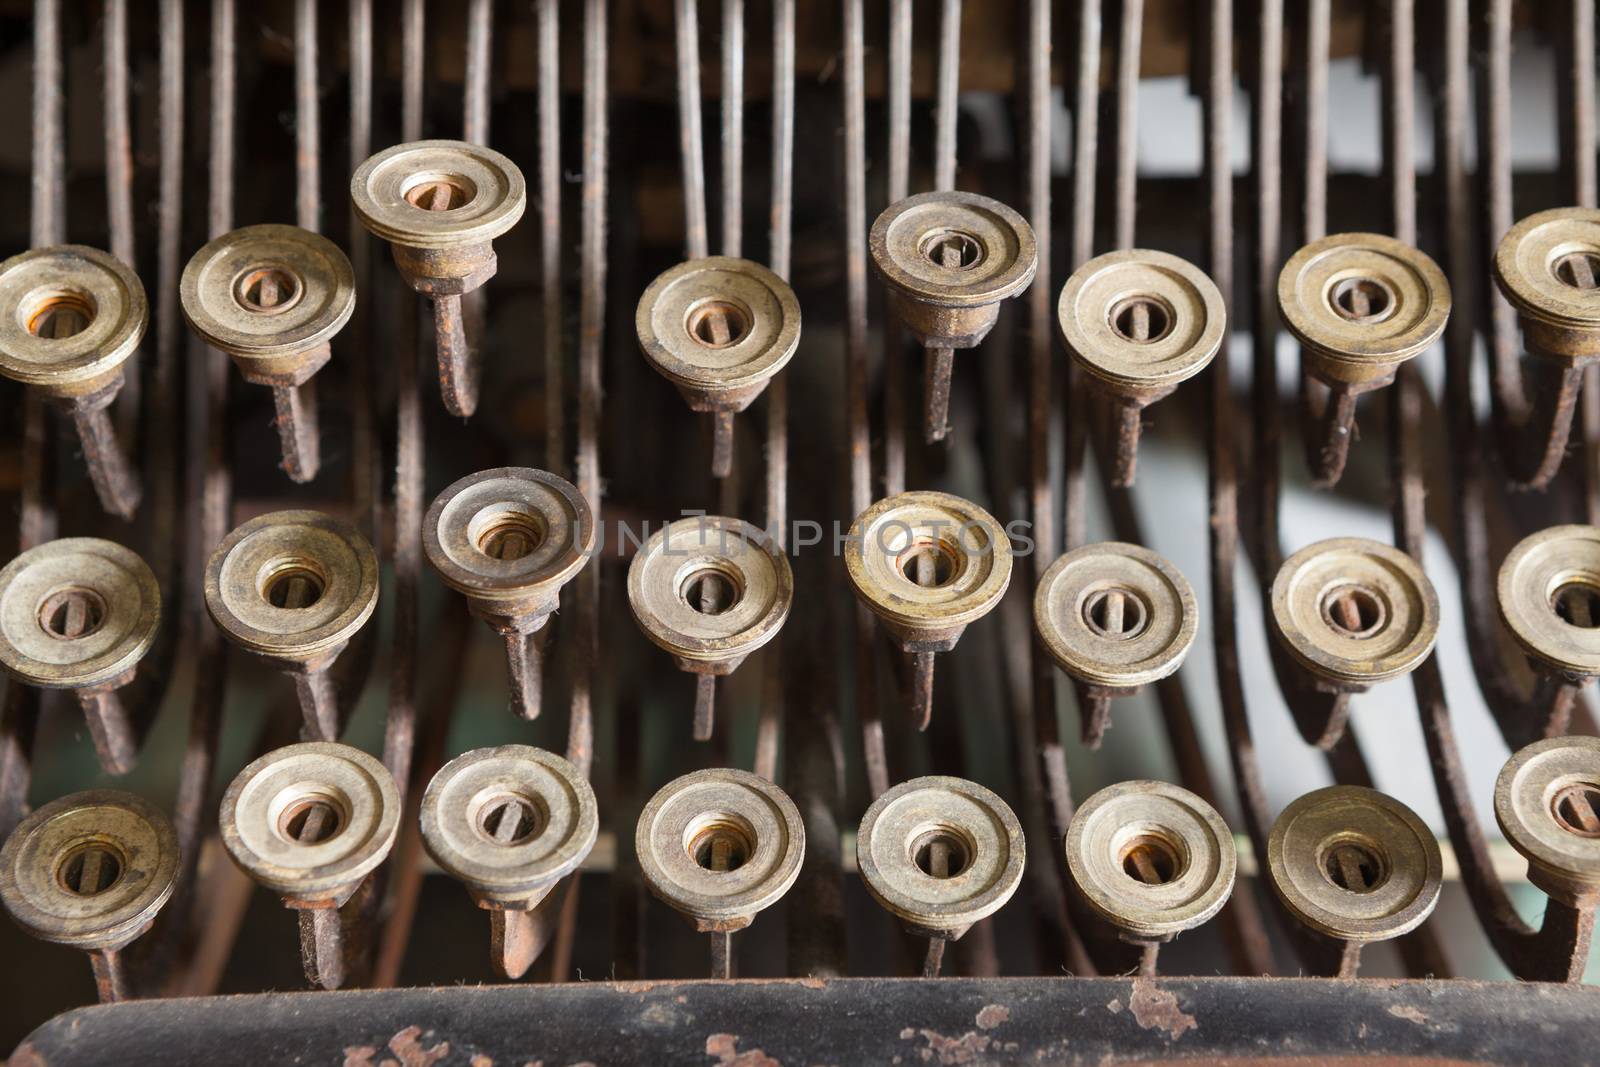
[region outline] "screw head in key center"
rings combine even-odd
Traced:
[[[0,667],[24,683],[43,688],[75,689],[112,684],[130,673],[154,645],[161,617],[160,586],[148,565],[134,552],[113,542],[96,538],[64,538],[37,546],[12,560],[0,573]]]

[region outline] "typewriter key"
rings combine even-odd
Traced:
[[[315,511],[282,511],[259,516],[234,529],[213,552],[205,571],[205,599],[209,614],[228,639],[295,678],[310,740],[335,740],[339,729],[337,698],[327,669],[372,614],[378,599],[378,561],[368,541],[350,525]]]
[[[1274,630],[1284,649],[1320,682],[1339,690],[1355,692],[1410,671],[1430,653],[1438,635],[1439,607],[1435,590],[1417,563],[1407,554],[1391,546],[1362,538],[1333,538],[1309,545],[1286,559],[1273,581],[1270,597]]]
[[[955,777],[931,776],[912,779],[889,789],[870,805],[859,827],[856,846],[858,871],[871,895],[913,934],[931,941],[924,973],[937,974],[944,943],[958,939],[975,923],[995,913],[1011,898],[1021,881],[1026,857],[1022,827],[1009,807],[997,795],[977,783]]]
[[[1527,346],[1534,355],[1569,361],[1586,361],[1600,354],[1600,209],[1569,207],[1538,212],[1517,222],[1499,241],[1494,259],[1494,275],[1502,293],[1517,311]]]
[[[448,411],[460,417],[470,416],[476,409],[478,388],[476,363],[470,357],[462,319],[461,296],[480,287],[497,273],[497,258],[491,243],[518,222],[526,207],[526,186],[520,170],[509,158],[486,147],[458,141],[430,140],[392,146],[368,158],[355,170],[351,182],[352,205],[357,217],[370,232],[389,242],[396,265],[409,286],[433,300],[441,386]]]
[[[784,791],[764,778],[742,770],[721,768],[693,772],[668,783],[648,801],[637,823],[635,849],[649,891],[712,937],[713,977],[732,977],[731,933],[748,926],[759,912],[777,902],[797,879],[805,851],[804,827],[798,809]]]
[[[698,675],[694,724],[694,738],[705,741],[712,737],[715,677],[732,673],[748,655],[775,638],[788,615],[795,590],[788,558],[760,529],[738,519],[714,516],[695,516],[674,521],[653,535],[635,555],[628,572],[628,596],[637,624],[651,641],[671,654],[679,669]]]
[[[132,769],[136,757],[137,739],[117,691],[133,680],[138,664],[154,644],[160,621],[160,590],[154,574],[139,556],[121,545],[97,538],[67,538],[41,544],[19,556],[0,571],[0,667],[22,683],[43,688],[73,690],[84,711],[102,765],[108,773],[122,774]]]
[[[511,979],[523,976],[543,945],[532,913],[564,877],[576,870],[595,844],[598,830],[597,801],[589,783],[571,763],[556,754],[522,744],[472,750],[452,760],[433,777],[421,800],[421,834],[426,851],[443,869],[463,883],[479,906],[491,912],[491,958],[497,974]]]
[[[1538,668],[1581,683],[1600,674],[1600,528],[1574,524],[1548,528],[1526,537],[1515,546],[1501,565],[1497,582],[1497,599],[1501,617],[1511,635]]]
[[[540,709],[540,646],[535,636],[559,607],[560,590],[588,562],[597,535],[591,508],[573,484],[547,472],[526,468],[497,468],[472,474],[452,484],[433,501],[422,524],[423,547],[429,560],[445,584],[466,596],[470,610],[505,638],[512,685],[512,709],[526,719],[536,718]]]
[[[1442,863],[1439,847],[1430,829],[1404,804],[1375,790],[1353,786],[1332,786],[1301,795],[1282,812],[1271,830],[1268,843],[1268,869],[1273,888],[1288,910],[1308,928],[1335,940],[1355,944],[1395,938],[1414,929],[1431,913],[1441,891]]]
[[[1008,586],[1012,567],[1011,545],[1005,530],[992,515],[968,501],[946,493],[915,490],[880,500],[859,515],[851,526],[844,553],[848,576],[858,598],[878,617],[903,651],[914,656],[913,719],[924,730],[931,715],[933,655],[953,649],[967,626],[985,616],[997,604]]]
[[[890,205],[873,223],[868,239],[874,266],[887,284],[892,312],[928,351],[925,379],[926,439],[933,443],[947,434],[947,417],[954,350],[976,347],[997,323],[1001,301],[1019,295],[1034,279],[1039,254],[1032,229],[1021,215],[998,201],[973,193],[938,191],[914,195]]]
[[[1105,787],[1091,796],[1073,816],[1064,841],[1069,874],[1086,902],[1127,941],[1162,942],[1206,922],[1222,908],[1232,892],[1237,867],[1233,837],[1218,813],[1195,793],[1161,781],[1128,781]]]
[[[345,983],[348,967],[345,933],[339,911],[387,856],[395,840],[400,818],[400,799],[393,778],[381,762],[359,749],[333,742],[306,742],[271,751],[245,767],[231,782],[220,805],[219,828],[223,843],[236,865],[260,885],[281,896],[286,907],[299,913],[302,960],[308,981],[323,988],[337,988]]]
[[[92,481],[103,509],[124,519],[132,519],[141,496],[139,479],[117,440],[108,410],[123,385],[127,361],[134,355],[148,325],[148,308],[144,289],[132,269],[107,253],[76,244],[30,250],[0,262],[0,374],[37,389],[57,402],[74,421]]]
[[[173,892],[179,867],[179,849],[175,833],[165,814],[139,796],[115,790],[92,790],[66,796],[41,806],[24,819],[0,848],[0,902],[27,934],[44,941],[89,951],[102,1002],[124,999],[128,992],[118,952],[147,931]]]
[[[788,284],[761,264],[730,257],[712,257],[680,263],[659,275],[642,294],[636,309],[636,333],[645,359],[677,388],[692,411],[712,413],[714,419],[713,476],[724,477],[731,471],[733,415],[747,408],[792,357],[798,345],[801,320],[799,304]]]
[[[200,339],[231,357],[248,383],[273,387],[286,470],[296,482],[314,478],[319,464],[315,395],[301,390],[330,358],[330,341],[349,320],[355,305],[355,278],[345,253],[323,236],[292,226],[270,224],[245,227],[213,239],[190,259],[179,285],[183,313]]]
[[[1278,278],[1278,303],[1285,326],[1303,345],[1307,372],[1325,383],[1368,388],[1392,381],[1398,366],[1429,348],[1441,336],[1451,310],[1451,291],[1443,273],[1428,255],[1391,237],[1367,233],[1332,234],[1299,248],[1284,266]]]
[[[1210,363],[1226,336],[1226,311],[1221,293],[1207,275],[1186,261],[1164,252],[1134,249],[1108,253],[1092,259],[1073,273],[1062,289],[1058,304],[1058,323],[1067,351],[1111,403],[1116,436],[1113,484],[1124,488],[1133,484],[1143,409],[1171,392]]]
[[[1600,739],[1588,735],[1542,739],[1515,752],[1499,772],[1494,791],[1495,818],[1508,843],[1528,860],[1529,880],[1553,899],[1571,907],[1592,909],[1600,900]]]

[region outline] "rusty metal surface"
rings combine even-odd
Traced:
[[[1318,1064],[1495,1065],[1590,1064],[1600,1061],[1585,1034],[1595,995],[1580,988],[1469,982],[1359,981],[1312,983],[1290,979],[1136,978],[1087,979],[854,979],[726,982],[588,983],[543,988],[513,986],[257,996],[137,1002],[73,1010],[34,1032],[11,1059],[19,1067],[65,1067],[105,1063],[107,1048],[138,1062],[202,1062],[247,1048],[264,1060],[379,1064],[388,1059],[442,1064],[603,1063],[843,1063],[1032,1064],[1148,1064],[1180,1056],[1186,1063],[1216,1065],[1246,1061],[1268,1067]]]

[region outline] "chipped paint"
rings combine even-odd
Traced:
[[[780,1061],[767,1055],[762,1049],[753,1049],[742,1052],[738,1051],[739,1038],[733,1034],[719,1033],[708,1036],[705,1045],[705,1051],[708,1056],[716,1057],[717,1067],[782,1067]]]
[[[1123,1004],[1119,998],[1112,998],[1106,1005],[1107,1010],[1114,1014],[1120,1013],[1123,1009]]]
[[[1428,1021],[1427,1016],[1417,1008],[1407,1005],[1392,1005],[1387,1010],[1390,1015],[1421,1025],[1426,1025]]]
[[[350,1046],[345,1048],[344,1067],[432,1067],[450,1053],[449,1042],[440,1042],[430,1048],[424,1048],[420,1040],[424,1032],[419,1026],[412,1026],[401,1030],[388,1040],[387,1047],[397,1058],[374,1059],[379,1053],[377,1046]],[[485,1057],[474,1057],[471,1067],[493,1067],[492,1061]]]
[[[976,1024],[981,1029],[990,1030],[1010,1020],[1009,1009],[1001,1005],[995,1004],[989,1004],[978,1011],[976,1018]]]
[[[912,1030],[908,1028],[901,1032],[902,1039],[908,1039],[908,1035],[919,1035],[927,1042],[926,1046],[915,1050],[923,1063],[937,1063],[944,1067],[978,1063],[981,1055],[988,1050],[993,1041],[990,1037],[971,1030],[958,1037],[949,1037],[930,1029]]]
[[[1143,1029],[1164,1029],[1172,1040],[1176,1040],[1189,1030],[1199,1028],[1195,1017],[1182,1011],[1174,994],[1159,987],[1154,980],[1147,979],[1135,979],[1132,983],[1132,990],[1129,1000],[1129,1008],[1137,1024]]]
[[[486,1055],[479,1053],[472,1056],[470,1062],[470,1067],[494,1067],[494,1062],[492,1058]]]

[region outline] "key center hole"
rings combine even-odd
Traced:
[[[69,587],[50,594],[40,605],[38,616],[41,627],[50,636],[63,640],[71,640],[91,635],[101,629],[105,622],[107,606],[103,598],[92,590],[81,587]]]
[[[326,581],[322,569],[312,561],[304,558],[287,558],[267,567],[260,582],[260,593],[272,606],[289,610],[296,610],[311,607],[320,600],[326,590]]]
[[[955,877],[967,869],[972,863],[972,851],[965,837],[951,828],[939,827],[922,833],[913,841],[911,850],[913,860],[919,870],[930,877],[937,879],[945,879]]]
[[[542,834],[549,817],[542,804],[526,796],[509,794],[493,799],[483,806],[478,820],[480,833],[495,843],[510,846],[522,844]]]
[[[344,817],[342,808],[330,797],[313,794],[294,801],[285,807],[279,818],[279,832],[288,841],[303,845],[319,844],[332,839],[343,829]]]
[[[416,176],[409,182],[402,195],[411,205],[426,211],[449,211],[465,207],[476,197],[477,191],[473,183],[464,177],[456,175],[429,174]]]
[[[742,596],[742,585],[736,574],[724,568],[716,566],[706,566],[691,572],[682,587],[682,597],[689,607],[701,614],[711,616],[719,615],[733,608]]]
[[[96,305],[87,293],[69,290],[59,290],[42,294],[31,301],[25,318],[27,331],[33,336],[44,339],[62,339],[71,337],[87,329],[96,316]]]
[[[504,561],[514,561],[532,554],[545,540],[545,530],[543,524],[534,516],[511,512],[491,518],[476,535],[477,548],[486,556]]]
[[[966,270],[977,266],[984,258],[982,244],[975,236],[964,231],[949,229],[941,229],[932,232],[923,239],[920,248],[923,255],[936,265],[947,269]]]
[[[285,267],[274,265],[254,267],[244,272],[235,285],[235,297],[240,306],[252,313],[265,315],[281,313],[296,305],[303,294],[304,284],[296,273]]]
[[[727,348],[736,344],[748,334],[751,328],[750,317],[744,309],[731,301],[711,300],[697,305],[689,312],[688,329],[691,336],[704,347],[715,349]]]
[[[1553,799],[1552,808],[1555,819],[1566,831],[1585,838],[1600,838],[1600,785],[1589,783],[1578,783],[1559,790]]]
[[[903,577],[915,585],[926,588],[940,588],[953,582],[961,570],[958,559],[945,542],[923,541],[912,545],[901,552],[898,559],[898,565]]]
[[[1180,851],[1169,838],[1160,833],[1146,832],[1137,835],[1123,845],[1118,860],[1125,874],[1136,881],[1149,885],[1162,885],[1175,880],[1182,872],[1183,865]]]
[[[1330,300],[1333,310],[1341,317],[1351,322],[1364,323],[1376,321],[1386,316],[1394,303],[1393,293],[1386,284],[1377,279],[1368,277],[1345,278],[1334,286]]]
[[[1171,331],[1173,324],[1173,314],[1165,302],[1149,296],[1133,296],[1120,301],[1113,307],[1110,319],[1113,330],[1125,340],[1138,344],[1148,344],[1161,340]]]
[[[61,886],[74,895],[88,897],[97,895],[110,889],[120,881],[124,867],[122,857],[113,848],[98,842],[90,842],[72,849],[57,867],[57,878]]]
[[[1362,842],[1344,841],[1337,843],[1325,853],[1323,864],[1324,875],[1331,884],[1348,892],[1363,894],[1377,889],[1387,878],[1386,864],[1377,848]]]
[[[1600,627],[1600,588],[1584,581],[1571,581],[1563,584],[1557,588],[1551,599],[1552,608],[1561,620],[1574,627],[1586,629]]]
[[[1358,639],[1371,637],[1380,630],[1387,620],[1387,610],[1383,598],[1374,591],[1364,586],[1351,584],[1336,587],[1325,596],[1322,605],[1322,613],[1325,621],[1341,636]]]
[[[1570,287],[1581,290],[1593,290],[1600,286],[1600,253],[1585,251],[1578,251],[1561,256],[1554,264],[1553,271],[1557,279]]]
[[[1110,587],[1092,592],[1084,603],[1083,618],[1088,627],[1099,636],[1120,640],[1132,639],[1142,633],[1148,624],[1149,614],[1144,599],[1132,590],[1119,587]]]
[[[703,869],[716,873],[727,873],[737,870],[749,862],[755,850],[753,832],[743,820],[734,815],[712,815],[699,820],[691,829],[688,845],[689,856]]]

